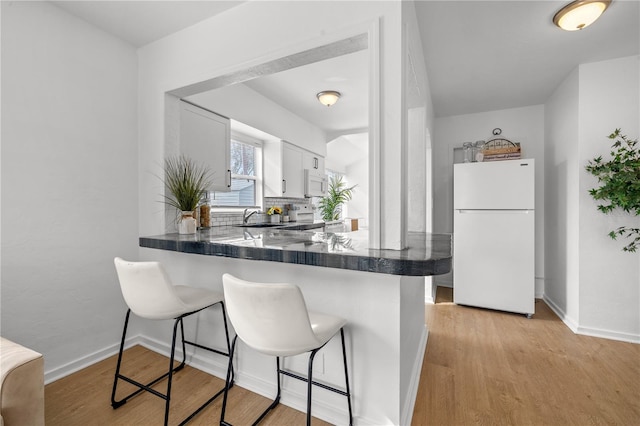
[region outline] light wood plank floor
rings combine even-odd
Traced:
[[[132,399],[116,410],[111,408],[110,398],[117,358],[114,356],[50,384],[45,387],[45,421],[47,426],[138,425],[162,425],[164,417],[164,400],[145,392]],[[224,381],[187,365],[183,370],[174,375],[172,383],[172,397],[169,424],[176,425],[224,386]],[[124,352],[122,373],[144,383],[152,380],[167,369],[169,359],[138,345]],[[226,420],[236,425],[250,425],[272,401],[235,385],[229,393]],[[281,404],[262,421],[261,425],[300,425],[306,423],[306,414]],[[219,424],[222,395],[187,424],[191,426]],[[134,386],[120,381],[118,387],[117,400],[135,390]],[[166,393],[166,379],[153,387],[160,392]],[[329,424],[314,418],[313,425]]]
[[[436,305],[427,305],[425,313],[429,336],[412,425],[640,425],[640,345],[576,335],[569,330],[542,301],[536,301],[536,315],[529,321],[524,316],[452,305],[451,289],[439,288]],[[143,394],[114,411],[109,402],[116,359],[113,357],[45,386],[46,425],[135,425],[162,424],[164,401],[152,395]],[[174,377],[174,393],[170,423],[174,425],[223,385],[223,381],[193,368],[187,367]],[[267,399],[236,386],[231,393],[229,420],[238,425],[248,424],[270,403]],[[166,366],[167,359],[139,346],[128,350],[127,374],[137,371],[142,381]],[[267,425],[304,425],[305,414],[281,405],[261,423]],[[220,397],[189,424],[194,425],[217,425],[221,404]],[[314,418],[314,425],[327,424]]]
[[[536,313],[531,320],[519,315],[454,305],[452,301],[452,289],[439,288],[435,305],[427,306],[426,319],[430,331],[412,425],[640,425],[640,345],[578,335],[567,328],[542,300],[536,300]]]

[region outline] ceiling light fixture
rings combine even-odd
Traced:
[[[612,0],[577,0],[565,6],[559,11],[555,15],[553,19],[554,24],[564,30],[571,31],[581,30],[596,21],[607,8]]]
[[[329,107],[335,104],[341,96],[340,92],[334,91],[322,91],[317,94],[317,98],[320,102],[321,103],[326,106]]]

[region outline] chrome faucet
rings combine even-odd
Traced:
[[[247,213],[248,209],[244,209],[243,214],[243,224],[247,224],[248,220],[250,217],[258,212],[257,210],[252,211],[252,212],[247,215]]]

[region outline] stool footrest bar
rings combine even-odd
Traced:
[[[219,354],[225,356],[229,357],[229,353],[213,348],[201,345],[194,342],[192,342],[185,340],[184,343],[202,349]]]
[[[125,403],[129,399],[137,395],[143,391],[147,391],[165,400],[168,399],[166,395],[159,392],[150,387],[168,376],[169,374],[168,372],[147,383],[146,385],[138,382],[130,378],[120,374],[117,374],[117,378],[125,381],[140,388],[129,395],[123,398],[119,401],[113,401],[112,406],[115,408],[117,408]],[[185,365],[181,364],[178,367],[174,368],[173,372],[180,370]]]
[[[348,393],[340,389],[312,380],[311,383],[316,386],[320,387],[324,389],[329,390],[344,396],[349,396]],[[300,380],[304,382],[308,382],[308,378],[297,374],[287,370],[282,369],[278,372],[287,376]]]

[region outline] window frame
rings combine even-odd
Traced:
[[[247,208],[252,209],[261,209],[263,202],[263,153],[264,141],[237,131],[231,130],[230,143],[238,143],[252,146],[256,148],[254,160],[254,176],[231,173],[231,179],[243,179],[255,181],[255,205],[251,206],[218,206],[212,205],[211,208],[219,212],[227,211],[232,212],[242,211]],[[210,193],[210,199],[213,199],[215,191]]]

